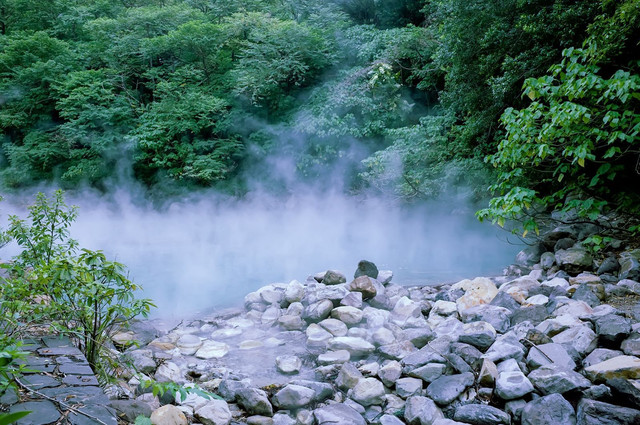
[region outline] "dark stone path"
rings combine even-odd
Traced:
[[[0,397],[0,404],[11,412],[20,411],[32,411],[29,415],[17,422],[17,425],[46,425],[50,424],[71,425],[117,425],[115,412],[108,406],[109,400],[100,387],[85,357],[67,338],[53,337],[43,337],[24,341],[22,350],[30,353],[23,362],[28,370],[19,380],[28,389],[22,388],[17,394],[15,390],[10,389]]]

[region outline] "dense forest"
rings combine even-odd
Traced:
[[[17,190],[46,181],[65,188],[92,187],[102,190],[132,178],[153,193],[168,194],[211,187],[236,196],[248,191],[250,176],[276,188],[282,185],[267,158],[288,157],[299,181],[329,180],[328,171],[340,170],[347,192],[371,190],[408,199],[426,199],[461,186],[486,199],[488,186],[495,197],[478,216],[500,222],[550,208],[571,209],[586,217],[611,209],[638,216],[640,177],[640,47],[640,0],[0,0],[0,177],[4,191]],[[536,230],[535,220],[525,219],[523,231]]]

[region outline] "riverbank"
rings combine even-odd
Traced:
[[[144,342],[141,347],[128,349],[122,355],[133,367],[124,370],[119,387],[121,395],[150,406],[154,423],[257,424],[467,424],[634,424],[640,422],[640,287],[640,251],[618,246],[616,251],[596,257],[582,242],[588,235],[583,226],[562,226],[544,234],[538,244],[523,250],[500,278],[478,277],[443,286],[405,287],[394,283],[391,271],[378,271],[373,264],[362,261],[353,279],[332,269],[309,277],[303,282],[271,284],[247,295],[243,307],[184,322],[164,332],[152,322],[142,322],[114,338],[122,347],[135,338]],[[199,386],[220,395],[224,400],[211,400],[191,394],[185,400],[163,399],[140,393],[137,371],[152,379]],[[179,422],[162,422],[167,414]]]

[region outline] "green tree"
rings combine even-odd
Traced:
[[[640,9],[633,0],[622,5],[612,17],[600,19],[593,36],[588,39],[584,49],[569,48],[563,52],[563,60],[550,68],[550,75],[529,79],[524,84],[524,93],[532,102],[521,110],[508,109],[501,118],[507,132],[497,151],[489,160],[501,170],[499,180],[492,188],[498,196],[492,199],[490,207],[477,213],[481,219],[490,218],[502,225],[508,220],[525,218],[523,225],[524,232],[538,230],[535,213],[541,209],[558,208],[592,220],[608,208],[616,208],[627,214],[640,215],[637,190],[638,156],[640,152],[640,79],[637,61],[632,61],[627,69],[612,69],[611,65],[622,51],[619,38],[610,42],[617,48],[600,47],[602,22],[607,20],[616,22],[621,19],[627,24],[621,27],[631,29],[640,20]],[[622,44],[638,42],[632,37],[624,37]],[[611,25],[610,30],[618,32],[621,25]],[[602,49],[611,53],[602,57]],[[602,68],[598,65],[603,62],[608,66]]]

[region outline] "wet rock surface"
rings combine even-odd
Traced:
[[[24,375],[18,379],[19,393],[10,386],[0,398],[0,405],[10,412],[28,411],[32,412],[15,423],[22,425],[68,424],[76,425],[95,424],[117,425],[116,416],[119,412],[125,415],[132,410],[119,406],[110,406],[110,400],[100,386],[83,354],[65,337],[35,337],[24,340],[21,349],[27,353],[26,358],[20,362],[24,365]],[[148,408],[143,412],[150,414],[152,410]]]
[[[121,353],[135,365],[119,377],[120,393],[139,404],[114,403],[128,423],[135,412],[169,415],[182,423],[223,424],[363,424],[386,425],[409,424],[640,424],[640,326],[634,315],[639,298],[630,288],[640,287],[629,264],[632,254],[615,256],[625,274],[623,279],[610,266],[604,267],[576,242],[578,231],[566,235],[560,232],[519,257],[520,265],[508,270],[531,271],[528,275],[467,279],[454,284],[435,287],[403,287],[392,282],[392,272],[378,271],[374,264],[362,261],[351,281],[342,272],[330,270],[310,277],[305,282],[273,283],[246,295],[244,308],[219,311],[162,330],[154,329],[155,339]],[[140,390],[138,383],[147,377],[196,386],[221,396],[224,400],[210,400],[195,394],[160,399]],[[38,359],[72,355],[62,347],[40,347]],[[79,381],[92,378],[80,365],[65,365],[65,371]],[[32,379],[32,385],[54,394],[55,387],[45,378]],[[70,378],[64,388],[88,389]],[[84,398],[104,401],[105,395],[86,394]],[[619,303],[619,293],[625,293],[626,303]],[[597,269],[607,270],[607,276],[599,276]],[[53,367],[45,363],[37,365],[44,370]]]

